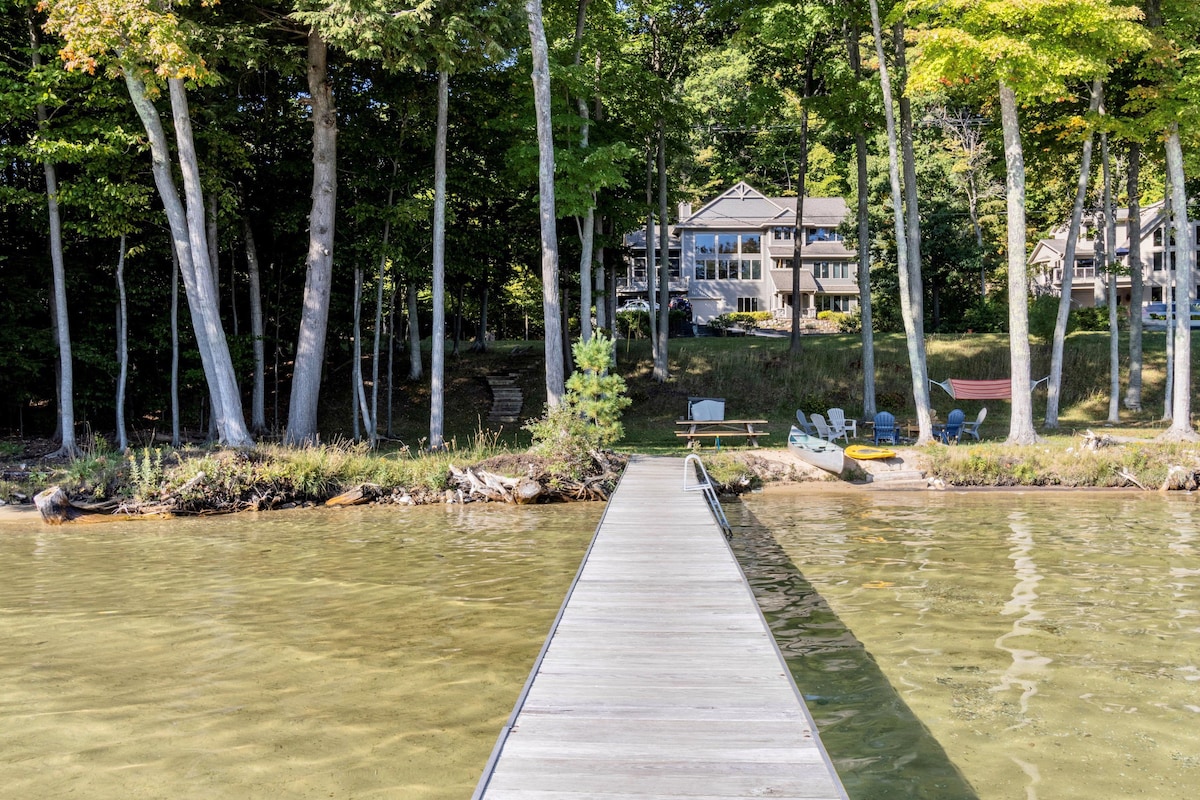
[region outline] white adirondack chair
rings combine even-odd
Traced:
[[[847,419],[843,409],[839,408],[828,408],[829,425],[834,432],[835,437],[841,437],[848,443],[851,436],[857,438],[857,421],[853,419]]]

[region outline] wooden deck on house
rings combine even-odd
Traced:
[[[583,563],[507,726],[501,734],[474,795],[475,800],[587,800],[622,798],[846,798],[845,792],[817,736],[809,714],[731,550],[702,493],[683,491],[684,458],[634,457],[611,499]]]

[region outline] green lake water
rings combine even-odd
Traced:
[[[1200,507],[1195,496],[1116,493],[1037,492],[843,493],[799,492],[757,494],[728,507],[736,548],[850,795],[857,800],[912,798],[1004,800],[1111,800],[1146,797],[1191,800],[1200,795]]]
[[[36,522],[0,525],[0,797],[30,800],[67,797],[107,800],[135,798],[399,798],[425,800],[469,797],[564,597],[603,509],[598,503],[520,509],[483,505],[289,512],[216,518],[51,527]]]
[[[567,590],[603,510],[598,503],[519,508],[485,505],[280,512],[217,518],[49,527],[34,520],[0,523],[0,798],[397,798],[431,800],[469,797]],[[852,799],[1102,800],[1200,797],[1200,506],[1192,496],[1037,492],[798,492],[756,494],[727,505],[738,553]]]

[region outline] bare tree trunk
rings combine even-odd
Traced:
[[[669,236],[668,219],[668,195],[666,161],[665,121],[660,117],[658,123],[657,146],[658,195],[659,203],[659,285],[657,298],[650,296],[649,313],[658,317],[657,344],[654,363],[654,377],[660,384],[669,380],[669,362],[668,358],[670,285]]]
[[[917,363],[914,367],[914,395],[919,426],[919,443],[927,438],[925,431],[929,430],[928,438],[932,438],[932,416],[930,410],[929,390],[924,330],[924,317],[921,240],[917,179],[913,146],[913,126],[910,102],[905,91],[906,76],[906,60],[903,23],[896,23],[894,30],[894,43],[900,86],[897,101],[900,113],[900,130],[905,206],[908,258],[908,288],[911,323],[911,336],[915,341],[910,347],[915,346]]]
[[[1176,243],[1176,269],[1174,347],[1174,375],[1175,387],[1171,426],[1163,435],[1168,439],[1194,441],[1197,437],[1190,420],[1191,384],[1191,303],[1193,295],[1193,271],[1197,262],[1193,241],[1192,227],[1188,217],[1183,156],[1177,122],[1168,131],[1166,143],[1167,172],[1170,176],[1173,198],[1173,225]]]
[[[116,393],[116,446],[119,452],[125,452],[128,448],[128,439],[125,421],[125,402],[128,368],[128,342],[127,337],[128,325],[127,300],[124,279],[124,266],[126,251],[126,236],[122,233],[120,237],[119,255],[115,273],[118,292],[117,332],[117,346],[116,351],[118,366],[118,375]]]
[[[872,303],[870,286],[869,217],[869,195],[867,153],[867,144],[865,135],[860,128],[855,136],[858,187],[857,191],[858,251],[858,281],[860,301],[860,316],[862,327],[863,413],[866,418],[873,418],[877,411],[876,401]]]
[[[1119,422],[1120,377],[1119,368],[1118,299],[1117,295],[1116,244],[1115,217],[1112,196],[1111,164],[1107,133],[1102,131],[1101,138],[1103,186],[1103,209],[1104,229],[1102,233],[1105,256],[1104,264],[1108,280],[1108,313],[1110,340],[1110,393],[1108,415],[1108,422],[1113,425]]]
[[[1094,135],[1090,127],[1083,144],[1079,175],[1065,249],[1061,291],[1051,349],[1051,361],[1044,426],[1048,429],[1058,429],[1065,339],[1071,303],[1074,266],[1078,238],[1088,186],[1093,148]],[[1093,114],[1097,112],[1103,96],[1103,84],[1099,78],[1093,81],[1089,111]]]
[[[1174,351],[1175,339],[1174,332],[1176,277],[1178,263],[1172,247],[1173,189],[1171,182],[1171,176],[1169,170],[1165,177],[1163,213],[1164,217],[1163,242],[1163,265],[1169,280],[1166,293],[1165,368],[1163,421],[1171,421],[1174,405]]]
[[[178,318],[179,303],[178,298],[180,267],[176,251],[172,248],[171,310],[170,315],[171,341],[171,361],[170,394],[172,430],[172,446],[177,447],[181,446],[181,431],[179,385],[179,367],[180,345]]]
[[[329,298],[331,294],[337,181],[336,166],[337,122],[327,64],[327,45],[315,29],[308,32],[307,73],[313,125],[313,177],[312,200],[309,221],[309,236],[303,304],[296,352],[285,442],[292,445],[314,444],[318,438],[317,411],[327,331]]]
[[[215,380],[214,411],[220,443],[229,446],[250,446],[254,443],[246,426],[238,387],[230,353],[220,318],[218,291],[212,265],[209,261],[207,238],[205,234],[205,207],[184,82],[180,79],[170,79],[168,83],[178,150],[178,158],[186,202],[187,231],[196,274],[202,320],[211,349]]]
[[[550,76],[548,50],[542,16],[542,0],[525,0],[532,54],[532,80],[534,91],[536,125],[539,150],[539,203],[542,255],[543,308],[545,330],[545,353],[547,404],[550,408],[557,407],[562,401],[565,390],[564,364],[559,304],[558,251],[554,195],[554,157],[551,112]]]
[[[597,327],[602,330],[609,330],[611,339],[611,323],[608,311],[608,298],[606,289],[605,250],[602,246],[596,250],[594,278],[595,284],[595,302]],[[603,235],[603,221],[599,216],[594,219],[595,233],[598,237]]]
[[[1132,141],[1129,148],[1128,197],[1128,218],[1127,227],[1129,247],[1128,259],[1131,279],[1131,289],[1129,347],[1129,383],[1124,401],[1126,408],[1140,412],[1142,405],[1143,329],[1141,311],[1144,300],[1143,267],[1140,242],[1141,238],[1139,186],[1140,158],[1140,144]]]
[[[914,323],[909,282],[908,250],[899,169],[900,160],[898,140],[892,104],[892,89],[885,58],[877,0],[870,0],[873,29],[876,42],[876,52],[880,65],[880,79],[882,88],[889,149],[889,174],[891,186],[902,312],[905,327],[914,397],[917,401],[919,420],[918,444],[932,439],[932,427],[928,404],[927,376],[916,338],[917,330]],[[925,397],[925,406],[921,406],[921,397]]]
[[[1031,360],[1028,319],[1028,278],[1025,260],[1026,226],[1024,211],[1025,203],[1025,171],[1015,92],[1001,80],[999,88],[1006,163],[1009,291],[1009,311],[1012,408],[1008,444],[1032,444],[1038,440],[1033,424],[1031,389]]]
[[[805,106],[800,111],[800,164],[796,182],[796,231],[791,238],[794,243],[792,251],[792,334],[788,349],[792,355],[800,354],[800,267],[804,260],[804,204],[805,182],[808,178],[809,168],[809,109]],[[808,100],[808,89],[810,72],[806,71],[804,79],[805,93],[805,101]]]
[[[355,268],[355,275],[353,329],[354,327],[352,352],[354,363],[352,371],[354,387],[353,405],[357,401],[357,412],[354,416],[354,439],[360,439],[358,422],[360,413],[367,432],[367,438],[371,447],[375,447],[375,428],[365,391],[362,368],[361,327],[361,307],[363,280],[363,272],[361,268]]]
[[[409,367],[408,380],[413,381],[422,380],[423,372],[417,291],[415,284],[410,280],[406,288],[406,302],[408,322],[409,358]]]
[[[396,289],[393,288],[389,307],[387,389],[386,402],[387,413],[386,418],[386,434],[388,438],[393,437],[393,392],[395,371],[394,370],[394,358],[396,343]]]
[[[445,357],[445,233],[447,124],[449,73],[440,69],[438,77],[437,117],[435,149],[435,187],[433,221],[432,267],[432,324],[431,347],[431,398],[429,448],[435,450],[444,447],[444,379]]]
[[[580,277],[581,341],[588,342],[592,336],[591,308],[592,304],[592,269],[595,227],[596,193],[592,192],[591,202],[581,221],[579,234],[581,243]],[[577,8],[577,17],[575,37],[574,66],[579,67],[581,63],[583,35],[585,30],[586,12],[590,0],[579,0]],[[577,100],[577,107],[581,118],[580,131],[580,148],[586,153],[590,144],[590,114],[586,97],[581,96]]]
[[[649,334],[651,342],[652,363],[657,363],[658,338],[657,333],[657,317],[654,311],[657,281],[656,254],[656,233],[653,197],[654,153],[648,142],[647,148],[646,183],[645,187],[647,215],[645,245],[646,262],[645,266],[649,323]]]
[[[392,185],[389,185],[387,207],[389,214],[385,221],[379,267],[377,275],[374,334],[372,356],[372,386],[368,434],[370,446],[374,449],[377,445],[379,429],[379,392],[381,339],[383,323],[384,289],[388,259],[387,255],[390,236],[391,211],[394,203],[394,182],[398,172],[398,162],[393,161]],[[390,390],[390,368],[391,360],[389,355],[389,392]]]
[[[61,436],[60,448],[54,454],[73,457],[79,454],[75,433],[75,416],[73,398],[73,360],[67,308],[61,217],[58,201],[57,172],[55,163],[48,159],[43,161],[43,167],[46,190],[51,256],[55,339],[59,350],[58,388],[58,413]],[[42,66],[38,30],[31,16],[29,21],[32,59],[32,67],[36,71]],[[38,102],[36,108],[39,131],[45,131],[48,126],[48,113],[44,103]]]
[[[855,125],[855,149],[857,177],[858,284],[862,331],[863,415],[869,419],[877,413],[876,402],[872,304],[870,291],[869,208],[870,204],[867,145],[866,134],[862,125]],[[856,21],[847,32],[847,43],[850,63],[857,81],[861,81],[862,75],[859,28]]]
[[[265,418],[265,333],[262,303],[260,267],[255,239],[248,218],[242,218],[248,272],[251,330],[254,366],[252,397],[251,430],[257,435],[263,435],[267,429]]]

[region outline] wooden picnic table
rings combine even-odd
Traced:
[[[744,436],[752,447],[758,447],[758,437],[770,435],[765,431],[759,430],[756,426],[768,424],[768,420],[762,419],[739,420],[735,419],[717,420],[701,420],[677,419],[675,425],[687,429],[675,431],[676,437],[687,437],[687,446],[692,447],[704,438],[713,438],[719,441],[719,437]]]

